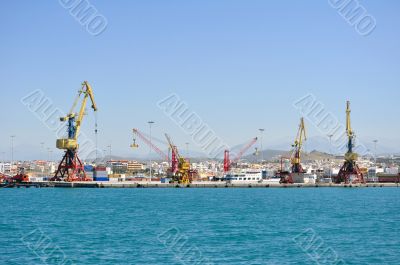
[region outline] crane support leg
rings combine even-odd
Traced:
[[[84,170],[84,166],[82,162],[79,158],[76,152],[69,150],[67,150],[64,155],[64,156],[59,165],[55,175],[51,180],[54,181],[59,181],[64,180],[69,182],[82,181],[89,181]]]
[[[342,183],[348,184],[353,183],[365,183],[364,177],[362,173],[357,164],[353,161],[345,161],[345,162],[341,169],[340,170],[338,175],[335,180],[335,183],[339,184]]]

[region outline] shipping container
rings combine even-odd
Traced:
[[[106,177],[96,177],[92,180],[97,181],[109,181],[108,177],[104,178]]]
[[[84,171],[87,172],[92,172],[94,169],[95,168],[91,165],[85,165],[84,167]]]
[[[92,171],[96,174],[107,174],[108,176],[108,172],[106,171],[100,171],[94,170],[96,171]]]
[[[169,178],[161,178],[161,183],[170,183],[171,179]]]
[[[93,176],[96,177],[107,177],[108,179],[108,175],[107,171],[100,171],[96,169],[93,173]]]

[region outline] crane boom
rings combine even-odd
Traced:
[[[168,142],[169,146],[171,149],[175,147],[174,143],[172,141],[171,137],[166,133],[164,134]]]
[[[76,122],[76,131],[75,140],[77,140],[83,120],[84,114],[84,112],[86,108],[88,98],[89,96],[92,103],[91,109],[92,108],[96,113],[97,109],[97,106],[95,101],[93,91],[91,87],[86,80],[82,85],[82,89],[81,91],[84,95],[83,101],[80,109],[78,118]]]
[[[224,172],[227,173],[231,170],[232,165],[236,164],[249,149],[257,142],[258,138],[256,137],[254,138],[252,138],[251,141],[244,146],[235,157],[233,160],[230,160],[230,152],[229,150],[225,150],[224,155]]]
[[[173,142],[170,136],[166,133],[165,132],[165,136],[167,140],[169,147],[169,148],[171,151],[171,173],[175,175],[179,170],[179,161],[182,160],[178,151],[178,149],[176,145]]]
[[[303,144],[303,142],[307,140],[304,118],[302,117],[300,120],[299,128],[297,134],[293,147],[294,148],[291,159],[292,163],[292,173],[303,173],[304,171],[301,165],[301,155]]]
[[[68,138],[64,139],[58,139],[56,145],[58,149],[66,150],[71,149],[77,149],[78,145],[77,141],[79,136],[81,127],[83,122],[84,114],[86,107],[88,98],[90,97],[92,104],[92,108],[95,112],[98,110],[94,97],[93,91],[91,87],[87,81],[82,82],[82,88],[78,92],[78,94],[76,98],[70,111],[66,117],[61,117],[60,120],[62,122],[68,122]],[[82,95],[84,95],[78,116],[74,111]]]
[[[232,161],[231,164],[237,163],[248,150],[258,141],[258,138],[256,137],[254,138],[247,144],[243,147]]]
[[[301,118],[298,131],[297,136],[295,140],[294,146],[292,146],[296,148],[300,151],[301,151],[303,144],[303,142],[307,140],[307,138],[305,126],[304,118]]]
[[[346,116],[346,131],[348,136],[350,137],[354,135],[354,134],[351,127],[351,116],[350,101],[347,101]]]
[[[168,142],[169,146],[171,150],[175,150],[175,154],[179,160],[180,159],[183,158],[180,155],[176,145],[173,142],[170,136],[166,133],[165,132],[165,136]]]
[[[145,143],[157,153],[160,157],[161,158],[165,160],[165,161],[169,161],[169,156],[166,154],[159,148],[144,136],[144,134],[137,129],[133,129],[133,133],[135,134]]]
[[[354,161],[358,159],[358,155],[357,154],[353,152],[354,142],[354,138],[355,136],[351,126],[351,116],[350,101],[347,101],[346,108],[346,131],[348,138],[348,145],[347,143],[348,150],[346,154],[345,153],[345,158],[350,161]]]

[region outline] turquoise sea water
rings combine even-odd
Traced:
[[[0,189],[1,208],[0,225],[0,264],[194,264],[400,264],[400,189],[390,188],[343,189],[320,188],[316,189]]]

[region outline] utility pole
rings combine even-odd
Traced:
[[[374,154],[375,158],[375,167],[377,167],[377,146],[378,140],[373,140],[374,144],[374,148],[375,156]]]
[[[260,144],[261,146],[260,145],[261,153],[261,163],[262,165],[264,160],[263,149],[263,136],[265,129],[262,128],[260,129],[259,130],[261,134]]]
[[[112,159],[111,160],[112,150],[112,145],[110,144],[106,147],[108,147],[109,155],[110,162]]]
[[[98,120],[98,116],[97,111],[94,112],[95,116],[95,161],[94,161],[96,165],[98,158],[98,122],[97,122]]]
[[[47,148],[47,158],[48,172],[51,173],[53,172],[51,172],[52,158],[52,154],[53,150],[52,152],[51,148]]]
[[[10,136],[11,140],[11,170],[10,170],[12,174],[12,172],[14,161],[14,140],[16,136],[14,135],[12,135]]]
[[[332,151],[332,137],[335,135],[330,134],[332,135],[328,135],[330,141],[329,152],[331,156],[333,156]],[[330,170],[329,168],[330,172],[330,179],[332,179],[332,161],[330,161]]]
[[[42,152],[44,152],[45,148],[44,150],[44,144],[46,143],[42,142],[40,143],[41,147],[41,152],[40,150],[41,154],[42,155],[43,155]],[[44,158],[44,155],[42,159],[44,160],[45,156]]]
[[[150,146],[152,143],[152,125],[156,122],[152,121],[148,121],[150,134]],[[150,181],[148,182],[151,182],[152,178],[152,165],[151,150],[151,146],[149,149],[150,166]]]
[[[103,151],[104,157],[102,158],[104,163],[105,162],[107,162],[103,160],[106,160],[106,155],[108,150],[104,149]],[[96,167],[98,165],[96,161]]]
[[[186,158],[189,159],[189,142],[186,142]]]
[[[51,148],[47,148],[48,156],[48,162],[52,162],[52,156],[53,150],[52,152]]]

